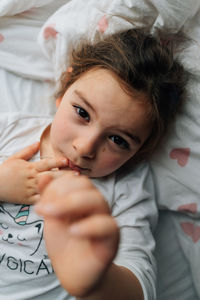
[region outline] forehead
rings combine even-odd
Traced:
[[[94,109],[98,117],[101,117],[108,125],[119,126],[123,126],[131,128],[140,128],[146,125],[147,121],[148,107],[144,94],[140,93],[136,91],[131,95],[126,93],[116,76],[111,72],[107,70],[103,69],[93,69],[86,72],[69,88],[73,93],[77,93],[85,98]]]

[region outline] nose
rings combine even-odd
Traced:
[[[83,136],[76,138],[73,142],[73,147],[80,157],[85,158],[94,159],[95,155],[96,156],[98,140],[98,137],[96,136],[86,135],[88,136]]]

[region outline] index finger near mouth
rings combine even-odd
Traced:
[[[68,163],[67,159],[61,159],[57,160],[52,158],[47,158],[43,159],[34,163],[37,170],[37,171],[41,172],[50,170],[54,168],[65,167],[69,166],[68,165]]]

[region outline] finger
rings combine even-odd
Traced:
[[[40,199],[40,195],[38,194],[36,194],[30,197],[29,198],[29,202],[28,200],[29,204],[31,204],[32,205],[37,203]]]
[[[42,193],[45,188],[53,179],[54,178],[50,175],[48,175],[44,174],[46,175],[41,175],[38,179],[38,189],[39,193]]]
[[[47,175],[49,176],[53,179],[55,179],[66,174],[66,172],[70,171],[66,168],[65,170],[55,170],[45,171],[38,173],[37,178],[38,176],[38,180],[40,177],[44,177],[42,176]]]
[[[54,168],[68,167],[68,160],[65,158],[58,159],[50,158],[46,158],[39,161],[33,163],[37,171],[41,172],[50,170]]]
[[[65,194],[59,192],[59,188],[57,193],[53,192],[45,194],[45,191],[44,193],[42,201],[38,204],[36,209],[39,214],[46,216],[63,217],[63,216],[72,218],[73,217],[82,217],[94,213],[100,213],[109,214],[109,209],[108,205],[105,201],[104,198],[96,188],[92,188],[88,189],[83,189]]]
[[[105,263],[111,262],[114,258],[117,252],[119,241],[119,229],[115,220],[111,217],[107,215],[94,215],[77,222],[70,226],[69,229],[70,234],[74,237],[90,239],[92,248],[95,254],[99,259]]]
[[[74,175],[79,175],[79,173],[75,171],[66,171],[68,172],[63,171],[61,172],[64,172],[63,176],[59,176],[59,180],[56,175],[56,180],[52,180],[55,178],[54,173],[54,172],[56,173],[58,171],[45,171],[43,172],[38,174],[37,179],[38,177],[38,188],[40,193],[42,193],[47,185],[52,181],[52,182],[49,189],[48,187],[49,194],[50,193],[54,194],[54,189],[57,191],[58,186],[65,190],[66,188],[66,184],[69,180],[69,178],[74,178]],[[69,176],[64,176],[67,174]],[[50,192],[49,190],[50,188]]]
[[[38,142],[35,143],[25,148],[11,156],[9,159],[20,159],[29,160],[34,154],[38,152],[40,143]]]
[[[72,224],[69,228],[70,233],[76,236],[86,237],[91,238],[107,238],[110,236],[118,235],[119,230],[116,221],[109,215],[93,215]]]
[[[89,178],[83,175],[80,175],[80,173],[76,171],[68,170],[63,174],[65,175],[61,176],[60,176],[53,181],[52,182],[48,189],[48,192],[51,194],[60,193],[56,196],[60,197],[62,195],[64,196],[72,192],[83,189],[88,188],[94,188],[94,186]],[[59,191],[58,189],[59,186]]]
[[[52,171],[48,171],[49,176],[50,175],[55,179],[62,176],[66,174],[66,172],[69,172],[71,170],[66,168],[65,170],[58,170]]]

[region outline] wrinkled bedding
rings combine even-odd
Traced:
[[[133,26],[119,16],[132,18],[138,26],[144,22],[150,25],[153,31],[155,27],[164,27],[170,32],[176,32],[182,30],[192,38],[190,45],[185,48],[179,57],[185,67],[192,75],[188,84],[188,93],[187,98],[176,120],[151,160],[152,171],[154,175],[157,197],[156,201],[160,210],[159,226],[156,234],[157,244],[156,254],[158,261],[158,299],[162,300],[177,299],[194,300],[200,298],[200,269],[198,265],[200,254],[200,206],[199,187],[200,169],[199,164],[200,142],[200,102],[199,98],[200,92],[200,2],[196,0],[148,0],[89,0],[85,1],[77,0],[19,0],[1,0],[0,5],[0,80],[1,84],[0,95],[0,113],[4,112],[4,101],[11,101],[24,112],[33,111],[39,114],[46,112],[52,115],[55,111],[55,102],[54,95],[60,75],[68,66],[69,52],[84,36],[91,40],[96,40],[121,28],[128,28]],[[176,278],[172,267],[181,270]],[[169,254],[169,246],[173,251],[173,255]],[[164,261],[170,261],[168,266]],[[181,283],[177,289],[177,282]],[[173,230],[174,235],[170,234]]]

